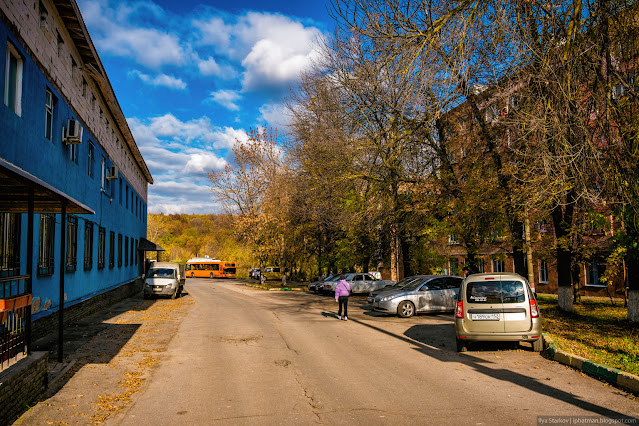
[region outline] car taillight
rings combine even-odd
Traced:
[[[458,301],[457,304],[455,314],[455,318],[463,318],[463,301]]]
[[[531,318],[538,318],[539,316],[538,306],[537,305],[535,300],[534,299],[530,299],[530,304]]]

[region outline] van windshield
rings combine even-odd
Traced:
[[[148,272],[148,277],[151,278],[175,278],[175,271],[174,269],[166,268],[158,268],[156,269],[150,269]]]
[[[466,298],[468,303],[520,303],[525,302],[524,283],[520,281],[481,281],[479,282],[472,282],[467,284]]]

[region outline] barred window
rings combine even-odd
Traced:
[[[93,266],[93,223],[86,221],[85,224],[85,242],[84,251],[84,270],[91,270]]]
[[[0,277],[9,277],[19,275],[20,269],[20,215],[15,213],[0,213]]]
[[[55,215],[51,214],[40,214],[39,244],[38,275],[52,275],[54,272],[54,265],[55,261],[54,256],[55,230]]]
[[[125,249],[124,260],[125,266],[128,266],[129,262],[128,257],[129,259],[129,240],[128,236],[125,236],[124,243],[124,251]]]
[[[75,272],[77,264],[77,233],[78,221],[77,217],[73,216],[68,216],[67,222],[66,245],[66,261],[65,263],[67,272]]]
[[[115,264],[115,233],[112,231],[110,231],[110,242],[109,263],[109,268],[114,268]]]
[[[120,234],[118,234],[118,267],[122,267],[122,254],[123,256],[122,249],[122,235]]]
[[[104,227],[99,227],[98,250],[98,269],[103,269],[105,266],[105,242],[106,232]]]

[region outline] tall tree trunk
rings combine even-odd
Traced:
[[[393,225],[391,231],[391,280],[398,281],[403,278],[403,262],[401,238],[396,225]]]
[[[572,311],[573,303],[571,269],[572,259],[572,250],[570,236],[572,226],[574,206],[574,192],[570,191],[566,198],[566,206],[558,205],[552,209],[551,213],[553,221],[556,243],[557,274],[558,278],[558,301],[560,309],[566,311]]]
[[[630,322],[639,322],[639,248],[634,244],[627,248],[626,262],[629,286],[628,291],[628,308],[627,317]],[[632,214],[625,214],[625,224],[628,240],[636,243],[639,239],[639,228],[636,217]]]

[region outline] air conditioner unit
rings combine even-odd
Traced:
[[[118,168],[115,166],[111,166],[106,168],[106,179],[109,180],[114,180],[118,178]]]
[[[67,144],[81,144],[82,142],[83,127],[79,121],[73,119],[69,119],[67,123],[66,129],[63,128],[63,141]]]

